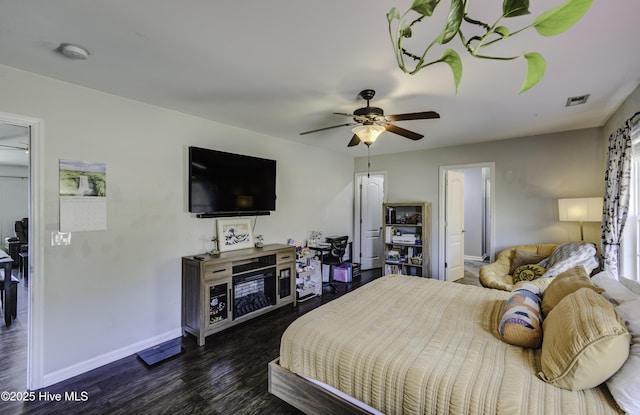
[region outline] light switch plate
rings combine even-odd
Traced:
[[[51,245],[54,246],[66,246],[71,244],[71,232],[51,232]]]

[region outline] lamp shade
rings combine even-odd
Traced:
[[[559,215],[559,220],[562,221],[587,222],[601,222],[603,214],[603,197],[595,197],[593,198],[576,198],[558,199]]]
[[[367,146],[371,145],[385,129],[384,127],[379,125],[373,124],[365,124],[352,129],[352,132],[357,135],[360,140]]]

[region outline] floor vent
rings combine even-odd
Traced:
[[[176,338],[144,350],[137,353],[138,357],[150,366],[158,363],[180,354],[182,353],[181,338]]]

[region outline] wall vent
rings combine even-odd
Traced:
[[[591,94],[588,94],[580,96],[569,97],[566,102],[566,107],[574,106],[584,104],[586,103],[590,95]]]

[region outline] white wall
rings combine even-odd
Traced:
[[[496,167],[496,179],[493,185],[496,196],[495,218],[496,236],[494,244],[497,253],[503,249],[517,244],[538,243],[557,243],[580,239],[578,223],[562,223],[558,221],[557,198],[568,197],[602,196],[604,175],[603,139],[601,129],[592,128],[566,132],[468,145],[371,157],[371,163],[374,168],[387,170],[387,201],[392,202],[415,201],[427,201],[432,203],[432,275],[437,276],[438,240],[438,174],[439,166],[494,162]],[[585,240],[599,242],[600,229],[598,224],[585,223]],[[367,171],[367,157],[359,157],[355,161],[356,171]]]
[[[11,166],[0,166],[0,241],[4,241],[5,237],[11,237],[15,235],[14,225],[16,221],[28,216],[29,212],[28,205],[28,195],[29,183],[28,179],[29,173],[27,167]]]
[[[0,65],[0,111],[44,120],[43,188],[45,244],[42,273],[32,277],[44,279],[44,329],[43,360],[45,383],[51,383],[132,353],[145,346],[180,335],[181,285],[181,256],[203,253],[214,233],[215,219],[197,219],[186,211],[186,173],[187,147],[191,145],[277,159],[277,211],[270,216],[258,217],[255,232],[264,235],[266,243],[286,243],[288,238],[305,239],[310,230],[323,230],[325,234],[352,233],[353,160],[349,157],[232,127],[54,80]],[[47,240],[50,233],[59,230],[58,170],[59,158],[105,163],[107,168],[108,230],[73,233],[71,246],[51,247]],[[319,184],[316,177],[307,173],[323,170],[323,182]]]

